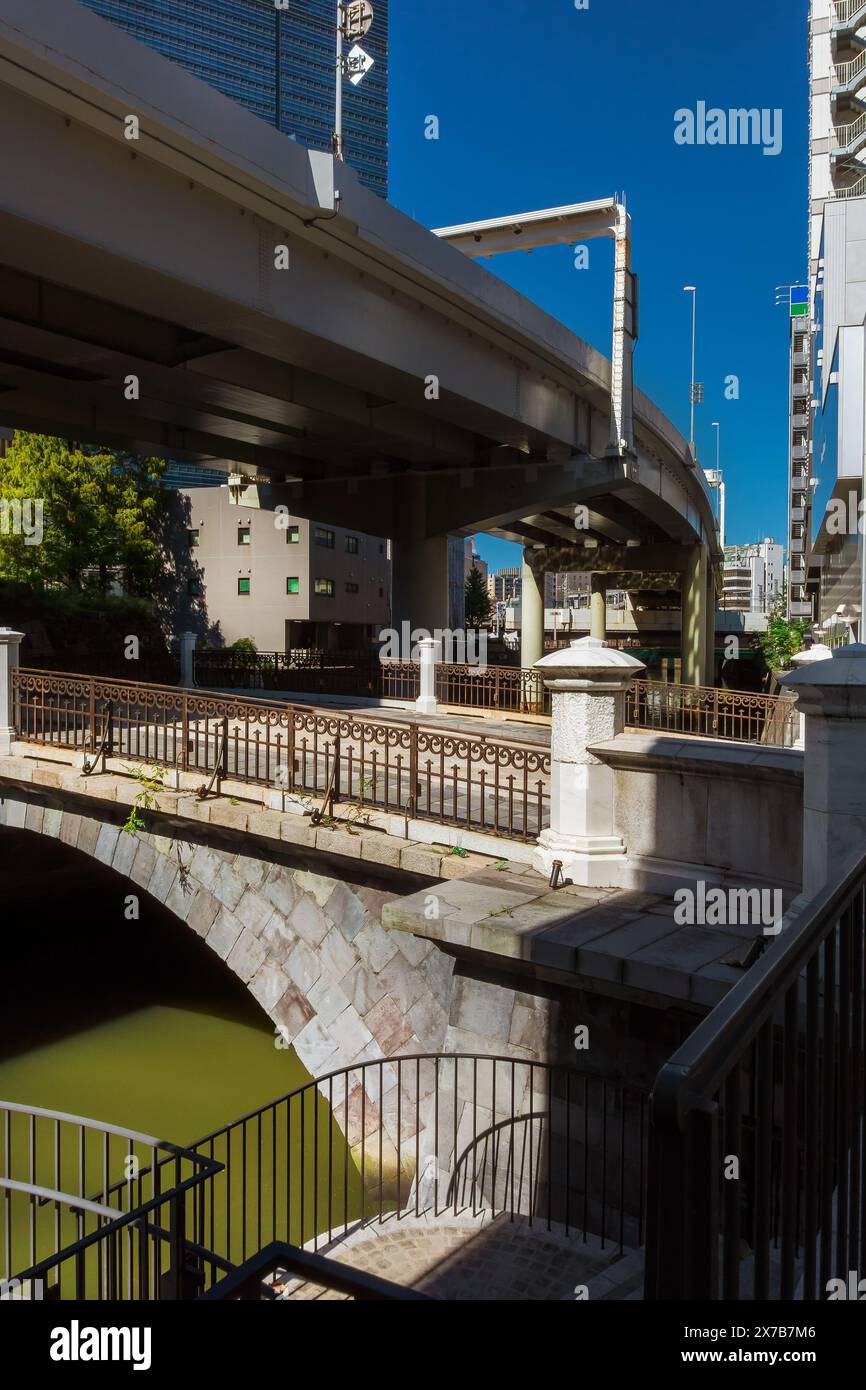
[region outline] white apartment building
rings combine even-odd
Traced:
[[[783,590],[785,581],[784,548],[769,537],[759,543],[725,547],[724,585],[720,604],[721,610],[768,614]]]
[[[864,434],[866,430],[866,152],[866,0],[811,0],[809,23],[810,104],[809,317],[792,321],[791,445],[789,503],[790,598],[791,616],[816,618],[823,622],[841,610],[861,634],[866,578],[863,538],[856,523],[864,496]],[[841,512],[855,520],[853,525],[839,525]]]

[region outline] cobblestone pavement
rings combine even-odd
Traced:
[[[608,1243],[605,1250],[593,1236],[584,1241],[536,1222],[531,1228],[525,1220],[484,1215],[430,1218],[407,1217],[361,1228],[327,1252],[328,1256],[355,1268],[443,1300],[476,1301],[523,1301],[625,1298],[641,1297],[643,1253],[628,1251],[623,1256]],[[300,1279],[283,1283],[283,1298],[306,1300],[343,1300],[347,1297]]]

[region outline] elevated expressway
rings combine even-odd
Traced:
[[[611,372],[608,360],[467,256],[360,186],[350,168],[298,145],[71,0],[0,0],[0,123],[5,135],[0,193],[0,420],[3,424],[245,473],[302,516],[392,537],[395,619],[431,629],[449,627],[449,537],[485,529],[525,544],[524,665],[541,653],[542,595],[537,581],[546,567],[592,570],[634,590],[682,586],[685,680],[702,681],[720,556],[707,484],[685,441],[648,398],[634,391],[627,436],[611,445]],[[580,534],[573,523],[578,503],[588,508]]]

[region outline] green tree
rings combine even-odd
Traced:
[[[467,628],[477,628],[489,622],[492,615],[491,601],[482,575],[479,569],[473,565],[465,582],[465,621]]]
[[[805,637],[809,630],[809,623],[802,619],[787,620],[787,591],[783,590],[774,604],[768,616],[767,632],[758,636],[757,643],[763,655],[765,664],[769,672],[788,669],[792,663],[791,658],[803,649]]]
[[[17,581],[38,589],[60,587],[68,590],[106,593],[119,570],[127,593],[149,596],[165,564],[161,531],[171,495],[161,482],[166,466],[163,460],[75,447],[57,438],[16,431],[5,458],[0,459],[0,499],[7,503],[0,535],[0,578]],[[15,499],[42,506],[42,536],[39,544],[9,523],[9,504]]]

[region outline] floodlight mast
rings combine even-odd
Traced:
[[[433,233],[473,257],[484,257],[520,250],[530,251],[557,244],[573,244],[576,239],[611,238],[615,241],[615,260],[613,306],[613,341],[611,363],[611,429],[608,453],[621,457],[634,454],[633,397],[633,346],[637,338],[637,283],[631,269],[631,220],[624,203],[612,197],[598,200],[435,229]]]

